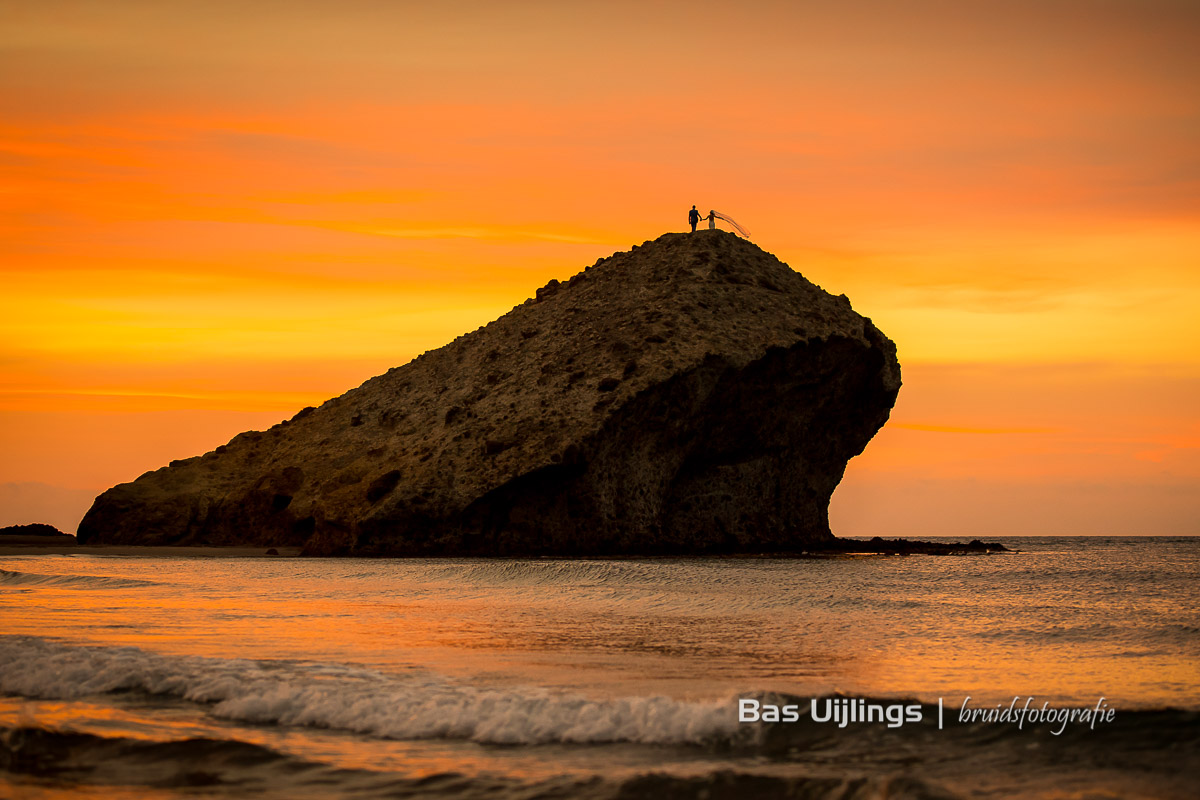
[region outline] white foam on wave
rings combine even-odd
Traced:
[[[630,742],[648,744],[706,744],[732,741],[738,734],[734,700],[693,702],[657,697],[597,699],[531,687],[487,687],[458,683],[431,675],[398,676],[345,666],[162,655],[131,647],[90,647],[65,645],[30,637],[0,637],[0,691],[25,697],[67,699],[118,691],[136,691],[174,696],[209,705],[211,715],[246,722],[339,729],[386,739],[450,738],[502,744]]]

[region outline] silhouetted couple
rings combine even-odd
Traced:
[[[698,223],[702,218],[709,220],[709,229],[715,229],[715,221],[717,217],[715,211],[711,210],[707,217],[702,217],[694,204],[689,212],[688,218],[691,228],[691,232],[695,232]]]

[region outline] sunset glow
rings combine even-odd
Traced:
[[[476,3],[4,3],[0,59],[0,525],[46,520],[71,531],[96,492],[177,459],[210,450],[243,429],[265,427],[493,320],[545,284],[669,230],[682,230],[690,204],[727,210],[753,231],[753,241],[869,317],[897,344],[906,382],[891,421],[850,468],[833,501],[833,530],[840,535],[1127,534],[1200,533],[1200,51],[1200,6],[1184,1],[949,3],[929,2],[796,4]]]

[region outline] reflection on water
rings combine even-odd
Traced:
[[[0,756],[24,753],[20,791],[49,797],[111,789],[105,796],[172,797],[168,785],[239,784],[249,793],[322,796],[331,784],[348,793],[545,796],[704,794],[725,771],[779,782],[774,790],[838,796],[849,763],[879,779],[862,796],[897,794],[895,774],[917,775],[916,794],[989,785],[1010,793],[1055,796],[1063,763],[1075,763],[1089,786],[1146,790],[1148,765],[1160,756],[1168,774],[1195,760],[1200,678],[1200,539],[1008,540],[1021,553],[970,557],[877,557],[810,560],[702,559],[488,561],[475,559],[363,560],[29,556],[0,558],[0,719]],[[1062,705],[1090,706],[1103,696],[1124,715],[1124,733],[1090,739],[1084,748],[1042,736],[1043,771],[1018,779],[1009,773],[1029,759],[1031,740],[989,729],[944,736],[927,724],[917,732],[794,730],[782,733],[736,723],[736,698],[776,691],[802,699],[833,692],[956,704],[969,695],[976,707],[1028,696]],[[643,783],[650,772],[669,774],[678,784]],[[123,774],[139,774],[139,788],[120,789]],[[1178,774],[1150,792],[1170,797]],[[208,777],[187,773],[195,761],[211,765]],[[1184,708],[1162,717],[1135,709]]]
[[[1156,544],[1151,557],[1133,541],[1123,546],[1055,541],[1052,548],[1032,542],[1020,554],[985,557],[907,557],[818,560],[713,559],[628,561],[353,560],[40,557],[0,559],[0,605],[5,633],[38,635],[75,643],[124,644],[174,654],[352,663],[389,673],[422,667],[444,674],[616,695],[658,692],[680,697],[715,697],[750,688],[813,694],[834,690],[873,695],[1006,697],[1017,694],[1083,702],[1103,695],[1129,706],[1195,704],[1198,673],[1195,540]]]

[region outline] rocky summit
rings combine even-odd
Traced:
[[[554,281],[495,321],[265,431],[249,431],[201,456],[178,461],[100,494],[78,528],[79,541],[104,544],[301,546],[314,555],[583,555],[795,552],[831,539],[828,502],[847,465],[887,420],[901,383],[894,345],[844,297],[828,294],[767,252],[729,232],[672,233],[601,260],[564,282]]]

